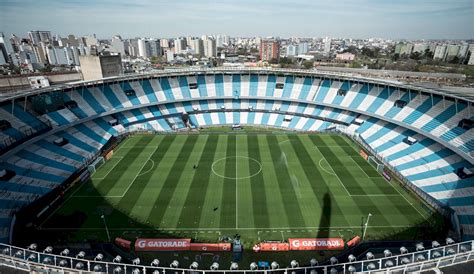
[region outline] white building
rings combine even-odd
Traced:
[[[199,55],[204,55],[204,41],[198,38],[196,39],[191,40],[190,47],[194,52],[194,54]]]
[[[304,42],[305,43],[299,43],[298,46],[298,55],[303,54],[303,55],[307,53],[308,53],[309,49],[308,43]]]
[[[435,50],[434,54],[433,59],[438,60],[445,61],[447,54],[447,45],[438,45]]]
[[[208,39],[204,41],[204,55],[207,57],[215,57],[217,56],[217,52],[216,41],[212,39]]]
[[[149,52],[148,47],[149,49],[148,41],[144,39],[138,39],[138,56],[144,58],[148,58],[149,56]]]
[[[112,37],[111,44],[113,51],[121,54],[121,56],[125,56],[126,55],[125,50],[126,48],[125,43],[119,35],[116,35]]]
[[[187,49],[186,39],[182,38],[177,38],[179,39],[175,39],[174,42],[175,53],[177,53],[177,54],[181,53]]]
[[[299,51],[299,47],[296,45],[288,45],[287,47],[287,51],[286,56],[288,57],[293,56],[297,56]]]

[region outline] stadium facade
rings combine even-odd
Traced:
[[[0,173],[1,187],[0,202],[2,206],[0,240],[7,244],[11,239],[16,213],[22,208],[48,194],[72,178],[94,161],[111,138],[132,131],[169,132],[221,125],[254,125],[296,131],[318,132],[334,130],[357,138],[388,167],[433,207],[452,220],[452,224],[460,239],[467,241],[474,239],[474,128],[474,94],[431,89],[390,81],[357,77],[350,74],[326,73],[315,71],[256,68],[224,68],[202,69],[165,70],[159,73],[108,78],[96,81],[80,82],[21,93],[2,98],[0,105]]]

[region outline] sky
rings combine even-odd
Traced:
[[[409,39],[474,39],[474,0],[219,0],[48,0],[0,0],[0,30],[7,35],[13,33],[24,38],[29,30],[50,30],[55,34],[65,35],[69,34],[82,35],[96,34],[98,38],[109,38],[119,33],[123,38],[148,37],[154,38],[222,34],[243,37],[259,36],[294,37],[326,37]]]

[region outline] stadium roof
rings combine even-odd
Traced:
[[[87,81],[80,81],[57,85],[40,89],[28,89],[6,94],[0,94],[0,101],[4,101],[16,99],[34,95],[46,92],[57,91],[91,85],[110,83],[127,80],[136,80],[167,76],[197,74],[202,74],[207,73],[211,74],[226,73],[232,74],[235,73],[248,73],[271,74],[294,75],[307,76],[365,82],[377,85],[386,85],[402,89],[437,94],[441,96],[446,96],[465,101],[474,102],[474,88],[437,86],[432,84],[422,83],[406,83],[399,81],[385,79],[366,77],[344,72],[332,72],[317,70],[284,69],[265,67],[260,68],[250,67],[219,67],[215,68],[189,67],[188,68],[170,69],[144,74],[134,74],[105,78],[99,80]]]

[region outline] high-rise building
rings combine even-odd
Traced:
[[[297,53],[298,55],[303,54],[309,53],[308,52],[309,48],[308,43],[304,42],[303,43],[299,43],[298,45],[298,49]]]
[[[204,42],[204,55],[207,57],[216,57],[217,55],[217,53],[216,40],[212,39],[206,39]]]
[[[149,56],[149,52],[148,47],[149,49],[148,41],[145,39],[138,39],[138,55],[143,58],[148,58]]]
[[[148,41],[149,43],[150,56],[153,57],[162,56],[162,52],[160,44],[160,42],[161,41],[152,39]]]
[[[193,39],[190,44],[190,48],[194,51],[194,54],[199,55],[204,55],[204,43],[202,39],[196,38],[197,39]]]
[[[328,54],[329,52],[330,54],[331,49],[331,45],[332,41],[331,38],[327,37],[324,40],[324,53]]]
[[[287,57],[294,56],[298,55],[298,50],[299,46],[297,45],[289,45],[288,44],[287,49],[286,55]]]
[[[28,32],[28,35],[33,45],[34,44],[38,44],[41,42],[51,42],[53,41],[52,36],[50,31],[35,31],[37,30]]]
[[[100,79],[108,77],[117,76],[123,74],[120,54],[105,54],[103,55],[82,55],[79,57],[81,66],[81,70],[84,80],[93,80]]]
[[[180,53],[186,50],[187,46],[186,39],[184,38],[177,38],[179,39],[175,39],[174,42],[175,53],[179,54]]]
[[[3,55],[3,58],[7,63],[10,59],[11,61],[12,56],[14,53],[13,47],[11,43],[10,39],[5,38],[3,33],[0,33],[0,54]]]
[[[421,53],[422,54],[427,50],[429,50],[429,45],[424,43],[416,43],[418,44],[414,44],[413,48],[413,52]]]
[[[446,61],[450,61],[454,59],[456,57],[458,57],[459,52],[461,48],[461,46],[459,45],[448,45],[447,48]]]
[[[111,42],[112,50],[121,54],[121,56],[126,56],[125,49],[126,49],[125,45],[125,41],[122,40],[121,36],[117,35],[116,35],[112,37]]]
[[[89,47],[94,46],[98,46],[99,44],[99,43],[95,35],[95,34],[91,36],[87,36],[83,37],[84,44]]]
[[[262,40],[260,44],[260,59],[263,61],[279,60],[280,54],[280,42],[274,39],[265,39],[267,40]]]
[[[171,47],[169,45],[169,40],[167,39],[160,39],[160,47],[163,48],[167,48]]]

